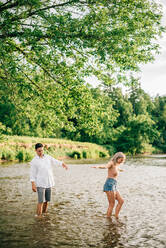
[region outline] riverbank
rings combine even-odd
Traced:
[[[28,162],[29,161],[34,157],[35,153],[35,152],[34,148],[35,144],[39,142],[43,144],[45,149],[45,152],[57,158],[58,159],[72,159],[70,158],[77,159],[93,159],[104,158],[109,157],[108,151],[103,147],[96,144],[84,142],[79,142],[68,140],[63,139],[47,138],[30,137],[24,136],[5,136],[3,141],[1,141],[0,146],[0,162],[9,161],[20,161],[20,162],[24,161]]]

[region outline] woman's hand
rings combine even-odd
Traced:
[[[91,168],[93,168],[106,169],[107,168],[106,165],[99,165],[97,166],[91,166]]]

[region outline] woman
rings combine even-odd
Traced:
[[[119,165],[125,162],[126,156],[121,152],[117,152],[108,163],[109,164],[105,165],[93,166],[93,168],[107,168],[108,170],[108,176],[106,182],[105,182],[103,191],[107,194],[107,196],[109,204],[107,212],[107,217],[110,217],[112,214],[113,209],[115,205],[115,200],[119,201],[118,202],[118,203],[115,210],[115,217],[118,218],[119,213],[124,201],[117,189],[117,179],[119,172],[119,171],[123,171],[119,169]]]

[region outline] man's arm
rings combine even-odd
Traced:
[[[36,178],[36,170],[35,163],[34,165],[31,161],[30,164],[31,165],[30,172],[30,181],[31,181],[33,193],[34,192],[38,191],[37,190],[35,182]]]
[[[68,166],[62,161],[60,161],[50,156],[51,160],[54,166],[55,165],[62,166],[63,168],[67,170],[68,168]]]
[[[36,185],[34,181],[30,182],[32,183],[32,188],[33,192],[36,192],[37,190]]]

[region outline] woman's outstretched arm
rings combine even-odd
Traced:
[[[107,167],[107,165],[99,165],[97,166],[93,166],[90,168],[95,168],[106,169]]]
[[[114,162],[110,161],[105,165],[102,165],[92,166],[92,168],[97,168],[104,169],[108,169],[112,167],[113,163]]]

